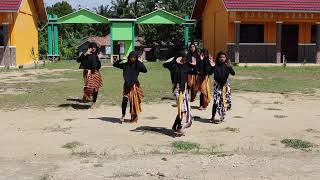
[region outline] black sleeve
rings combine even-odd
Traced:
[[[234,76],[235,74],[235,73],[234,69],[230,66],[229,68],[228,66],[230,74]]]
[[[77,62],[80,63],[84,60],[85,56],[83,52],[77,59]]]
[[[139,62],[139,72],[146,73],[147,73],[147,69],[143,63],[141,62]]]
[[[92,69],[100,69],[99,64],[99,60],[97,55],[96,54],[93,58],[92,65]],[[101,67],[101,64],[100,65]]]
[[[123,60],[117,60],[117,61],[113,63],[113,66],[120,69],[123,69],[123,65],[125,64],[120,62]],[[121,63],[121,64],[120,65],[120,63]]]
[[[173,64],[174,66],[175,59],[173,59],[173,60],[169,62],[165,62],[163,65],[163,67],[168,69],[171,70],[173,69]]]

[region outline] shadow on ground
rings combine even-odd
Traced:
[[[158,127],[144,126],[140,126],[133,130],[129,130],[134,132],[151,133],[155,133],[164,135],[172,137],[176,137],[175,136],[174,132],[170,129],[169,129],[162,127]]]
[[[113,123],[117,123],[121,124],[122,123],[119,118],[109,117],[100,117],[98,118],[88,118],[91,119],[96,119],[107,122]],[[126,119],[125,122],[129,122],[130,121]]]
[[[80,110],[83,109],[90,109],[91,106],[90,105],[78,104],[66,103],[68,104],[62,104],[57,107],[65,108],[72,107],[74,109]]]

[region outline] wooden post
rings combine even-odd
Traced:
[[[277,21],[276,24],[277,24],[276,45],[276,63],[281,63],[281,58],[282,60],[281,55],[282,47],[281,43],[282,39],[282,26],[283,22],[279,21]]]
[[[235,52],[234,50],[235,54],[235,63],[240,63],[240,46],[239,48],[240,44],[240,25],[241,21],[234,21],[235,25]]]
[[[316,59],[315,63],[318,64],[320,64],[320,22],[317,22],[316,25],[316,42],[317,48]]]

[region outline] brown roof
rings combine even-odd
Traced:
[[[268,11],[287,12],[316,12],[320,13],[320,0],[221,0],[224,4],[227,10],[230,11],[262,11],[270,12]],[[198,19],[202,17],[202,13],[206,5],[207,0],[196,0],[195,3],[192,15],[192,18]]]
[[[79,43],[78,47],[82,45],[87,42],[95,42],[98,46],[102,47],[100,46],[110,46],[110,35],[108,35],[103,37],[95,36],[88,37],[83,40]],[[144,43],[144,39],[141,37],[135,37],[135,46],[142,46]]]
[[[18,12],[20,8],[23,1],[24,0],[0,0],[0,12]],[[47,16],[46,11],[43,0],[33,0],[34,3],[40,20],[42,21],[46,21],[47,20]]]

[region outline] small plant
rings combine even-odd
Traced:
[[[284,139],[280,142],[283,144],[285,144],[286,147],[290,147],[295,149],[306,150],[310,148],[315,147],[315,145],[313,143],[306,141],[298,139]]]
[[[71,149],[77,148],[78,147],[83,145],[81,143],[77,141],[72,141],[74,142],[67,143],[63,146],[62,147],[62,148]]]
[[[18,68],[19,69],[23,69],[25,67],[23,65],[19,65]]]
[[[175,150],[190,151],[195,149],[199,150],[200,146],[200,144],[195,143],[191,142],[181,141],[173,141],[175,142],[171,142],[173,143],[171,144],[173,148],[177,149]]]
[[[302,65],[303,65],[307,64],[307,60],[305,58],[302,63]]]
[[[50,175],[46,174],[42,176],[41,175],[40,180],[49,180],[49,176]]]

